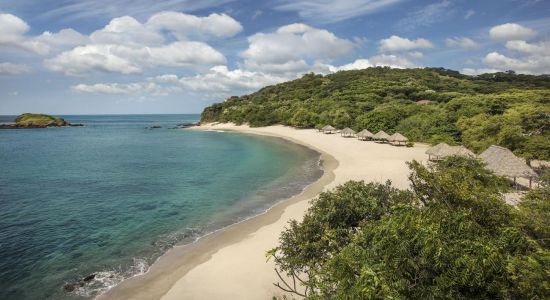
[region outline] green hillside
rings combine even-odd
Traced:
[[[430,68],[420,69],[394,69],[378,67],[352,71],[342,71],[328,75],[307,74],[299,79],[264,88],[252,94],[228,98],[225,102],[206,107],[202,114],[201,122],[223,122],[248,123],[252,126],[262,126],[281,124],[307,128],[330,124],[338,128],[350,127],[356,130],[367,129],[374,132],[381,130],[391,133],[398,131],[413,141],[435,143],[443,141],[453,144],[462,144],[477,152],[484,151],[491,143],[507,147],[519,155],[531,159],[550,159],[550,75],[535,76],[514,74],[513,72],[467,76],[451,70]]]

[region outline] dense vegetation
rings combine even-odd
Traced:
[[[330,124],[338,128],[350,127],[356,130],[367,129],[374,132],[381,130],[391,133],[398,131],[414,141],[433,143],[444,141],[451,144],[462,144],[479,153],[492,144],[501,145],[526,158],[550,159],[550,75],[537,76],[514,74],[513,72],[467,76],[447,69],[394,69],[378,67],[354,71],[343,71],[324,76],[308,74],[296,80],[264,88],[252,94],[239,97],[230,97],[224,102],[207,107],[202,114],[201,122],[219,121],[223,122],[248,123],[252,126],[262,126],[281,124],[299,127],[318,127]],[[419,105],[415,102],[429,99],[429,104]]]
[[[39,114],[25,113],[18,116],[15,121],[17,125],[22,126],[40,126],[44,127],[53,126],[63,126],[67,125],[66,121],[62,118],[48,115],[44,114]]]
[[[330,192],[323,193],[313,201],[302,222],[292,221],[280,237],[280,246],[268,252],[268,257],[275,260],[278,274],[290,276],[279,282],[281,288],[303,295],[308,299],[550,299],[550,187],[548,183],[528,194],[518,209],[503,203],[502,194],[507,185],[505,179],[492,174],[477,160],[452,157],[428,168],[417,162],[410,163],[412,191],[404,191],[393,188],[390,183],[384,184],[349,182]]]

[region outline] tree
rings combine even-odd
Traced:
[[[292,221],[281,236],[279,246],[268,252],[268,256],[275,260],[281,281],[277,284],[288,291],[300,294],[309,299],[444,299],[517,299],[522,298],[541,299],[550,297],[550,252],[547,245],[535,238],[548,235],[548,204],[541,205],[541,197],[534,195],[536,213],[522,207],[518,211],[505,204],[501,193],[508,188],[504,179],[485,170],[479,161],[465,158],[452,157],[428,168],[415,162],[410,164],[412,191],[401,191],[391,187],[390,183],[383,184],[349,182],[330,192],[323,193],[313,202],[302,222]],[[526,222],[535,214],[536,224]]]

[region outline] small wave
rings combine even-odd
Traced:
[[[96,272],[78,280],[75,282],[67,284],[64,287],[65,291],[82,297],[95,297],[105,292],[118,284],[127,278],[143,274],[149,269],[149,265],[146,259],[140,258],[134,258],[132,266],[125,271],[120,270],[109,270]]]

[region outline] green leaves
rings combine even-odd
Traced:
[[[505,180],[485,170],[478,160],[454,157],[426,168],[418,162],[410,162],[412,192],[394,189],[388,181],[385,185],[350,181],[330,192],[323,193],[313,201],[302,222],[292,221],[281,235],[279,247],[267,254],[275,258],[278,269],[291,276],[307,274],[306,279],[301,285],[308,288],[307,298],[312,299],[513,299],[541,299],[550,297],[550,259],[549,242],[550,192],[544,187],[527,195],[519,210],[514,209],[503,202],[501,194],[506,188]]]

